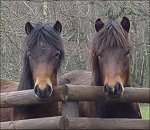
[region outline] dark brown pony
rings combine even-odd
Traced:
[[[124,91],[124,87],[131,87],[130,76],[131,57],[132,46],[129,40],[129,36],[128,35],[130,27],[130,22],[128,18],[124,17],[121,22],[122,23],[119,23],[113,20],[108,20],[105,24],[99,19],[96,20],[95,25],[96,32],[97,32],[93,38],[91,56],[92,70],[92,74],[89,72],[75,71],[68,74],[64,75],[64,80],[63,78],[62,83],[81,84],[89,84],[89,80],[90,80],[93,86],[103,86],[103,89],[105,94],[108,99],[116,98],[121,97]],[[80,115],[83,116],[95,117],[110,118],[141,118],[140,109],[139,110],[139,105],[135,103],[123,103],[107,102],[103,103],[95,102],[81,102],[80,105],[81,106],[80,111]],[[86,76],[89,74],[91,76]]]
[[[54,88],[57,84],[57,74],[64,56],[64,51],[62,39],[61,40],[60,34],[62,29],[62,25],[58,20],[54,25],[53,27],[47,24],[39,23],[32,26],[30,22],[27,22],[25,26],[25,30],[27,35],[25,47],[24,60],[23,70],[21,76],[21,77],[17,91],[32,89],[34,89],[35,95],[36,95],[38,100],[48,100],[50,97],[53,91],[53,86]],[[14,109],[13,120],[25,119],[43,117],[48,117],[52,116],[61,115],[61,113],[59,110],[58,103],[50,103],[52,104],[36,105],[27,106],[15,107]]]
[[[16,82],[2,78],[0,78],[0,91],[1,93],[5,92],[9,92],[16,91],[19,84],[20,83]],[[0,111],[0,122],[5,121],[13,120],[13,108],[1,108]]]

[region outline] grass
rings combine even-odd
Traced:
[[[142,115],[142,119],[150,119],[150,104],[140,104],[140,110]]]

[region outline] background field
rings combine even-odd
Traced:
[[[141,114],[142,112],[142,118],[145,119],[150,119],[150,105],[148,104],[140,104]]]

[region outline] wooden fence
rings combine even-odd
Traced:
[[[52,95],[48,101],[41,101],[37,100],[37,99],[33,91],[34,90],[28,90],[11,92],[1,93],[0,96],[1,97],[0,104],[0,108],[5,108],[10,107],[27,105],[36,104],[42,104],[48,102],[55,102],[62,101],[64,102],[63,107],[63,111],[62,116],[51,117],[32,119],[15,121],[1,122],[1,124],[0,128],[3,129],[149,129],[150,127],[149,120],[137,119],[126,119],[122,118],[120,119],[116,118],[111,119],[99,118],[85,118],[79,117],[79,106],[78,101],[85,101],[114,102],[125,102],[123,103],[129,102],[150,103],[150,88],[135,88],[131,87],[125,88],[124,94],[120,98],[111,100],[108,100],[105,96],[103,92],[102,87],[96,86],[74,85],[63,85],[65,86],[60,86],[55,88]]]

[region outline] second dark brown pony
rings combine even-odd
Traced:
[[[131,54],[132,49],[132,45],[130,42],[128,34],[129,32],[130,26],[130,22],[128,18],[127,17],[123,17],[122,21],[119,23],[113,20],[108,20],[105,24],[99,19],[96,20],[95,25],[96,33],[93,39],[92,45],[91,58],[92,69],[92,73],[83,71],[75,71],[64,75],[63,83],[78,84],[91,84],[94,86],[102,86],[105,94],[107,98],[116,98],[122,96],[122,95],[124,91],[124,87],[131,87],[130,76],[130,69],[132,57]],[[95,102],[80,102],[80,115],[82,116],[91,117],[114,118],[141,118],[140,109],[139,110],[139,105],[135,103],[123,103],[107,102],[103,103]]]

